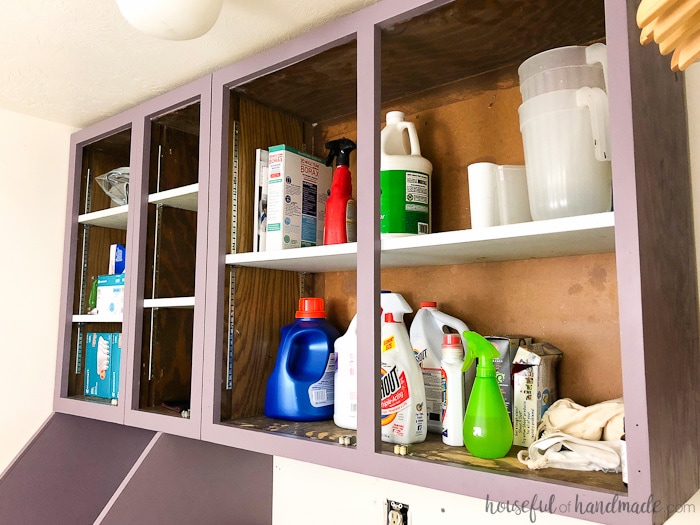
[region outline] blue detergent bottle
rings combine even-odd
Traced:
[[[281,329],[281,340],[275,366],[268,380],[264,408],[265,415],[271,418],[305,422],[332,419],[334,410],[334,342],[341,334],[327,321],[323,298],[301,298],[295,321]]]

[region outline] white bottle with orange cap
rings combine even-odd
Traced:
[[[444,444],[452,446],[463,446],[463,423],[466,406],[465,386],[461,369],[464,361],[464,353],[460,334],[444,334],[442,346],[441,374],[442,380],[442,439]]]
[[[400,294],[388,294],[382,293],[381,350],[381,408],[382,440],[389,443],[406,444],[421,442],[425,440],[427,433],[427,425],[425,393],[421,371],[414,356],[407,329],[403,321],[403,313],[411,312],[411,308]]]

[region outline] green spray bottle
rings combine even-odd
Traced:
[[[513,428],[496,377],[496,369],[492,360],[499,357],[499,352],[493,345],[479,334],[472,331],[465,331],[463,335],[467,343],[467,349],[462,371],[466,372],[472,364],[474,359],[478,359],[476,370],[476,376],[466,410],[463,426],[463,435],[465,446],[473,456],[486,459],[494,459],[504,457],[510,449],[513,443]]]

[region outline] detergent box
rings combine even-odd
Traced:
[[[121,340],[121,333],[89,332],[87,336],[84,374],[85,396],[117,400],[119,391],[119,374],[122,345]]]
[[[126,259],[126,250],[124,246],[118,243],[110,245],[110,254],[109,261],[108,274],[119,274],[124,273],[125,269]]]
[[[548,343],[535,343],[519,347],[517,351],[513,363],[513,418],[514,444],[520,446],[528,446],[537,439],[537,429],[544,413],[557,398],[557,382],[556,375],[557,365],[562,357],[562,353],[559,349]]]
[[[323,160],[284,145],[269,147],[268,164],[267,212],[266,251],[274,250],[323,245],[323,237],[326,201],[330,193],[332,174],[331,168],[326,166]]]
[[[505,402],[508,413],[512,420],[513,389],[512,386],[512,364],[518,349],[522,346],[533,343],[532,337],[517,335],[505,335],[503,336],[490,336],[484,337],[494,345],[499,352],[499,358],[494,358],[493,362],[496,369],[498,383]]]

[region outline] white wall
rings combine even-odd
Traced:
[[[3,249],[0,258],[0,407],[0,473],[51,412],[57,340],[61,265],[63,247],[70,127],[0,110],[0,238]],[[410,504],[414,524],[431,523],[451,524],[464,523],[466,516],[477,518],[480,524],[522,523],[527,517],[501,514],[492,516],[485,513],[484,501],[283,459],[275,457],[274,506],[274,523],[282,525],[331,522],[335,524],[380,524],[385,499],[390,498]],[[687,74],[691,152],[695,180],[700,175],[700,66],[695,64]],[[687,512],[670,519],[669,524],[676,525],[696,523],[698,513]],[[580,520],[540,515],[537,523],[585,523]],[[700,512],[700,492],[690,502]],[[696,184],[694,191],[695,202],[700,202],[700,184]],[[696,213],[696,231],[700,231],[700,213]],[[330,506],[339,503],[341,507],[339,512]]]
[[[52,411],[52,402],[57,344],[60,284],[65,218],[69,148],[69,138],[73,128],[0,109],[0,414],[0,473],[5,468]]]

